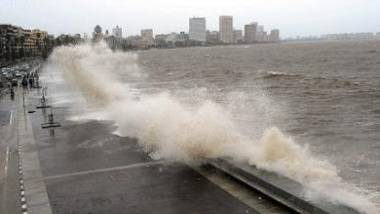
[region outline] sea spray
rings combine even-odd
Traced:
[[[274,172],[298,181],[305,186],[307,195],[314,200],[326,200],[351,206],[364,213],[378,213],[375,206],[350,185],[346,184],[339,176],[335,167],[326,161],[313,157],[305,146],[296,143],[277,128],[273,127],[266,130],[260,139],[254,139],[245,135],[237,128],[228,111],[220,105],[210,100],[206,100],[195,106],[188,106],[169,93],[149,94],[140,94],[139,99],[134,99],[129,92],[131,88],[117,79],[114,75],[124,70],[126,75],[136,76],[138,68],[137,55],[128,53],[113,52],[103,43],[96,45],[84,45],[69,47],[60,47],[55,49],[50,58],[45,70],[53,70],[61,72],[66,81],[81,91],[91,104],[97,106],[99,112],[107,119],[112,120],[116,123],[118,128],[117,133],[122,136],[135,137],[146,152],[156,159],[166,159],[190,163],[206,161],[211,158],[231,158],[236,161],[245,162],[262,169]]]

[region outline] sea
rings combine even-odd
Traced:
[[[147,90],[168,90],[180,97],[189,97],[193,93],[194,99],[203,96],[228,106],[232,109],[234,118],[241,123],[245,131],[251,134],[260,134],[263,127],[275,125],[290,134],[301,144],[307,144],[313,153],[332,162],[339,170],[343,178],[367,189],[380,193],[380,41],[341,41],[333,42],[288,43],[226,46],[140,51],[139,56],[139,63],[149,75],[143,84],[135,83],[138,87]],[[194,91],[188,89],[199,89]]]
[[[71,119],[85,118],[113,120],[118,128],[114,133],[121,136],[136,137],[152,158],[188,162],[214,158],[227,157],[295,179],[318,196],[310,198],[317,200],[321,198],[352,206],[363,212],[374,213],[378,212],[380,197],[380,41],[324,41],[320,42],[284,42],[273,44],[236,45],[166,49],[154,49],[130,52],[114,52],[102,44],[95,45],[89,44],[56,48],[44,66],[41,81],[47,81],[54,105],[75,105],[66,101],[77,99],[76,103],[87,103],[89,114],[83,115],[83,109],[78,110],[82,115],[72,115]],[[63,83],[71,85],[62,91]],[[81,100],[72,94],[83,95]]]

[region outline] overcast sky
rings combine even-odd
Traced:
[[[39,28],[56,35],[62,33],[89,33],[93,31],[94,26],[98,24],[111,31],[112,27],[118,25],[123,28],[123,36],[139,33],[141,28],[152,28],[155,34],[184,31],[188,31],[188,17],[197,16],[206,17],[207,28],[211,30],[218,30],[218,15],[232,15],[234,19],[234,28],[242,29],[244,24],[255,21],[265,26],[266,31],[275,28],[280,29],[281,37],[316,35],[328,33],[359,32],[380,32],[380,0],[59,0],[0,0],[0,23],[8,23],[21,26],[25,28]]]

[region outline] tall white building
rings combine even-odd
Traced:
[[[206,40],[206,19],[203,17],[194,17],[189,19],[189,39],[191,40],[205,42]]]
[[[264,26],[262,25],[258,25],[257,30],[258,33],[262,32],[260,33],[264,32]]]
[[[258,25],[257,28],[256,36],[256,40],[260,42],[265,41],[264,34],[264,26],[262,25]]]
[[[219,24],[220,40],[224,43],[233,43],[233,17],[231,16],[220,16],[219,19]]]
[[[148,45],[153,45],[154,43],[153,30],[151,29],[144,29],[142,30],[141,31],[141,36],[143,41]]]
[[[116,37],[117,38],[122,38],[122,28],[117,25],[116,27],[112,29],[112,35]]]
[[[257,33],[257,24],[258,23],[254,22],[253,23],[245,25],[244,28],[244,41],[247,43],[253,43],[257,41],[256,35]]]

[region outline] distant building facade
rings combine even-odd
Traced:
[[[189,39],[194,41],[205,42],[206,42],[206,19],[203,17],[194,17],[189,19]]]
[[[147,45],[147,40],[144,40],[141,36],[135,35],[137,36],[130,36],[126,38],[126,42],[128,47],[132,49],[145,49],[151,47]]]
[[[146,45],[146,46],[150,47],[154,45],[154,44],[153,30],[151,29],[144,29],[142,30],[141,31],[141,37],[143,41]]]
[[[258,42],[262,42],[266,40],[266,39],[264,35],[265,30],[264,32],[264,26],[262,25],[258,25],[257,28],[256,39]]]
[[[255,23],[248,24],[244,26],[244,41],[247,43],[253,43],[257,41],[256,37],[257,33],[257,23],[253,22]]]
[[[101,41],[104,37],[103,32],[102,34],[102,29],[100,25],[96,25],[94,29],[93,36],[93,42],[97,42]]]
[[[233,33],[233,41],[235,44],[242,43],[243,43],[244,39],[243,38],[243,34],[242,30],[234,30]]]
[[[177,41],[175,42],[175,46],[178,47],[185,47],[189,45],[189,34],[187,34],[184,32],[180,32],[177,36]]]
[[[272,30],[271,31],[269,37],[269,41],[273,42],[277,42],[280,41],[280,33],[278,29],[274,29]]]
[[[45,39],[47,39],[48,35],[46,31],[42,31],[38,29],[35,29],[31,31],[30,38],[31,40],[37,42],[35,43],[37,50],[35,51],[40,52],[41,52],[41,50],[45,49]],[[38,53],[32,53],[35,55]]]
[[[167,46],[166,42],[167,34],[159,34],[155,35],[155,47],[158,48],[166,48]]]
[[[50,53],[52,49],[55,44],[54,37],[50,35],[45,31],[42,31],[38,29],[31,30],[22,28],[17,26],[6,24],[0,24],[0,66],[6,62],[25,57],[32,57],[39,56],[46,57]]]
[[[368,32],[367,33],[363,32],[364,33],[349,33],[335,34],[331,34],[323,35],[320,37],[324,40],[371,40],[376,39],[376,37],[374,33]]]
[[[122,49],[122,45],[123,41],[122,38],[117,37],[113,35],[109,35],[111,36],[108,36],[104,39],[108,45],[112,50]]]
[[[233,17],[231,16],[220,16],[219,19],[219,28],[220,38],[221,42],[228,44],[233,43]]]
[[[117,38],[122,38],[122,28],[117,25],[116,27],[112,29],[112,35],[116,37]]]
[[[112,50],[119,50],[123,49],[123,45],[124,41],[122,37],[122,28],[117,25],[116,27],[112,28],[112,33],[110,34],[107,29],[104,38],[105,41]]]
[[[173,46],[174,48],[175,41],[176,43],[178,37],[178,33],[174,32],[173,32],[169,34],[168,34],[166,38],[166,42],[167,42],[169,46]]]
[[[221,44],[220,37],[220,33],[217,31],[207,31],[206,34],[206,38],[207,44],[212,45],[214,45]]]

